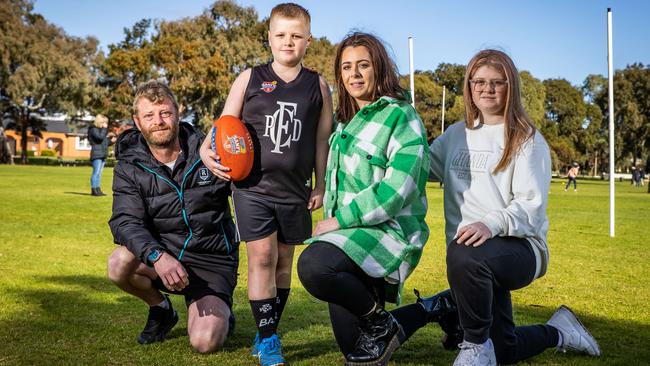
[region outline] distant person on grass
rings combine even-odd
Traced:
[[[566,192],[569,187],[572,182],[574,187],[574,192],[577,192],[577,177],[579,173],[579,165],[577,162],[573,162],[572,165],[567,174],[567,180],[568,178],[565,188]]]
[[[184,295],[188,311],[188,330],[190,343],[195,350],[201,353],[212,352],[221,347],[234,324],[232,313],[232,295],[236,284],[238,264],[238,245],[228,203],[229,184],[213,175],[203,165],[199,156],[199,149],[203,135],[191,125],[179,122],[178,105],[170,89],[159,81],[150,81],[137,88],[133,104],[135,128],[122,132],[116,144],[116,157],[118,161],[114,171],[113,188],[113,213],[109,223],[115,242],[122,245],[113,251],[108,261],[108,277],[122,290],[139,298],[149,305],[149,316],[145,327],[137,339],[139,343],[146,344],[163,340],[179,319],[168,297],[160,292]]]
[[[519,74],[512,60],[504,52],[485,49],[474,56],[467,67],[464,84],[464,98],[466,121],[454,124],[430,145],[432,177],[444,180],[444,201],[447,247],[447,277],[457,305],[464,338],[454,366],[481,366],[516,363],[554,346],[561,350],[571,349],[597,356],[601,354],[595,340],[566,306],[561,306],[546,324],[515,327],[510,291],[521,289],[545,274],[549,258],[546,235],[549,223],[546,213],[551,175],[551,159],[547,143],[525,111],[521,100]]]
[[[92,164],[91,185],[91,196],[105,196],[100,187],[101,177],[107,156],[108,156],[108,147],[110,143],[114,143],[116,141],[110,139],[108,129],[108,118],[105,116],[100,114],[95,117],[94,123],[89,126],[88,131],[88,139],[91,146],[90,160]]]

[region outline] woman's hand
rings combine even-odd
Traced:
[[[476,222],[465,226],[459,229],[456,238],[457,244],[463,244],[467,246],[472,245],[473,247],[477,247],[481,245],[488,239],[492,238],[492,232],[486,225],[481,222]]]
[[[214,174],[219,178],[228,181],[232,178],[225,172],[231,171],[231,169],[222,165],[219,163],[220,159],[218,155],[212,150],[211,145],[211,139],[212,129],[210,131],[204,140],[201,146],[199,151],[201,159],[204,165]]]
[[[335,216],[318,222],[315,227],[313,231],[312,236],[316,236],[324,234],[328,232],[334,231],[339,229],[341,227],[340,226]]]
[[[312,211],[317,209],[321,207],[323,203],[324,192],[324,188],[320,187],[316,187],[311,193],[308,203],[308,209]]]

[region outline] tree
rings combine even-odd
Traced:
[[[205,129],[211,126],[213,119],[220,114],[232,82],[242,70],[270,60],[270,54],[265,45],[267,21],[258,21],[257,14],[253,8],[244,8],[231,1],[221,0],[216,2],[199,16],[172,21],[160,21],[153,23],[149,20],[142,20],[129,29],[125,29],[125,40],[116,45],[111,45],[109,54],[102,68],[102,82],[111,91],[107,106],[107,113],[114,118],[124,118],[131,115],[130,106],[134,89],[141,83],[152,78],[164,79],[177,97],[182,117],[193,121]]]
[[[98,41],[93,38],[83,39],[69,36],[61,29],[47,22],[41,15],[34,13],[31,2],[24,0],[0,0],[0,99],[2,103],[2,113],[11,115],[15,122],[15,127],[21,134],[21,163],[27,163],[27,134],[30,129],[37,137],[44,124],[34,114],[39,111],[56,112],[64,112],[71,115],[76,115],[90,107],[92,103],[92,96],[97,93],[95,85],[95,77],[91,70],[101,57],[97,49]]]

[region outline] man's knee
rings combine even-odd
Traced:
[[[203,329],[194,331],[189,335],[190,343],[196,352],[204,354],[214,352],[220,349],[223,345],[227,336],[227,323],[225,327],[216,327],[212,329]]]
[[[111,281],[117,284],[126,280],[135,270],[139,261],[137,259],[126,247],[120,246],[112,252],[108,259],[108,276]]]
[[[212,324],[206,324],[193,327],[189,334],[190,339],[190,343],[196,352],[201,353],[210,353],[219,350],[223,345],[228,335],[228,318],[221,317],[219,320],[209,322]]]

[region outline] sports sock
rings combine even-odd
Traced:
[[[290,288],[277,288],[276,303],[276,313],[275,317],[276,321],[276,328],[279,323],[284,309],[287,303],[290,291]]]
[[[160,303],[153,306],[156,306],[161,307],[165,309],[169,309],[170,307],[170,303],[169,305],[168,298],[165,296],[163,296],[163,301]]]
[[[422,305],[416,303],[408,305],[392,310],[391,313],[396,320],[402,327],[405,334],[405,339],[407,339],[419,329],[427,324],[427,319],[426,321],[427,314]]]
[[[255,319],[258,331],[260,335],[260,339],[268,338],[269,337],[276,333],[277,327],[277,321],[275,320],[276,308],[276,297],[260,300],[251,300],[249,301],[254,319]]]

